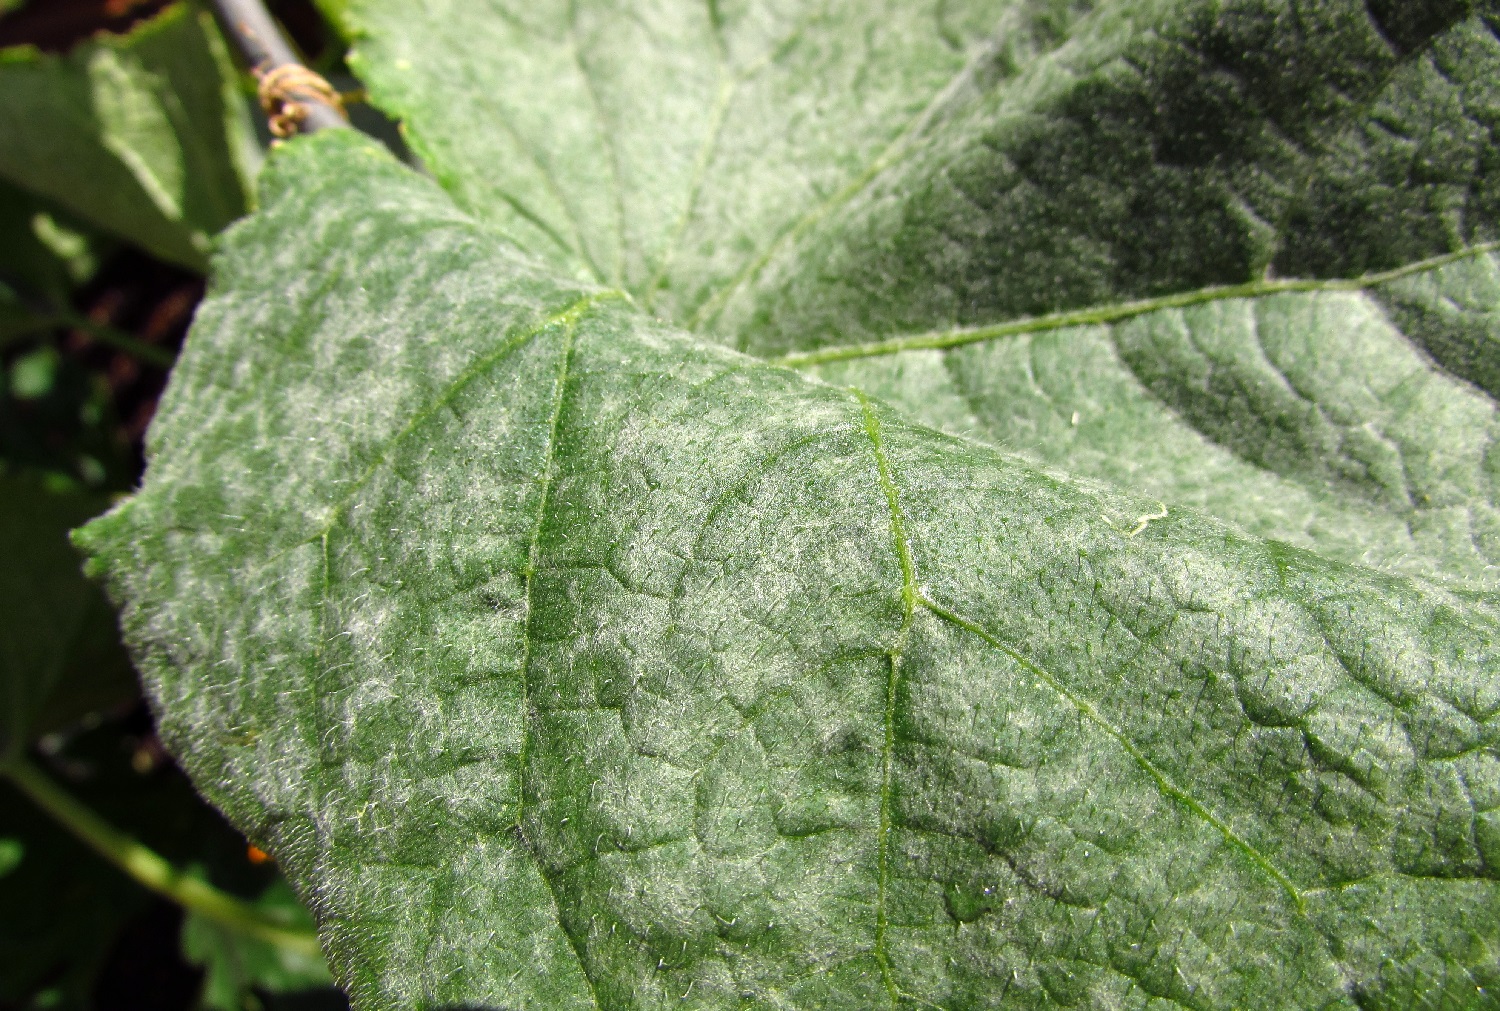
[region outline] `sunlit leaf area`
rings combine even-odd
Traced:
[[[9,0],[0,19],[0,797],[0,1008],[709,1009],[1500,1009],[1500,2],[1492,0],[772,0]]]

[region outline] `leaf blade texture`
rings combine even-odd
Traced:
[[[644,315],[626,296],[528,256],[364,140],[334,132],[286,145],[269,167],[262,211],[229,233],[214,284],[150,436],[151,466],[142,492],[80,535],[124,606],[124,624],[169,741],[199,784],[253,840],[271,849],[316,915],[336,974],[358,1007],[1073,1006],[1309,1007],[1419,1003],[1482,1006],[1495,982],[1497,805],[1493,599],[1480,590],[1347,565],[1145,497],[1042,472],[1015,456],[913,424],[865,393],[812,382]]]
[[[981,4],[658,6],[553,5],[481,19],[419,15],[404,4],[356,0],[330,5],[356,39],[354,59],[378,103],[405,121],[416,148],[460,205],[561,268],[625,287],[648,309],[763,357],[996,324],[1027,316],[1281,277],[1348,280],[1495,241],[1494,128],[1500,66],[1494,4],[1231,3]],[[1031,454],[1041,464],[1134,487],[1303,547],[1403,573],[1492,586],[1494,497],[1484,461],[1490,397],[1468,391],[1491,381],[1495,258],[1489,255],[1368,289],[1359,297],[1248,302],[1220,323],[1187,324],[1168,315],[1115,329],[1018,340],[835,370],[936,426]],[[1337,392],[1304,373],[1328,369],[1287,347],[1331,327],[1364,350],[1366,369]],[[1428,440],[1419,446],[1400,432],[1401,399],[1420,399]],[[1436,463],[1433,442],[1472,446],[1465,463]],[[1151,329],[1150,351],[1129,341]]]

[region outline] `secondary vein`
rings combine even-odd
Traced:
[[[1152,298],[1105,304],[978,326],[892,337],[870,342],[787,354],[770,360],[774,364],[795,368],[923,350],[943,350],[998,339],[1078,326],[1112,324],[1152,312],[1232,299],[1253,298],[1288,292],[1337,292],[1362,291],[1500,249],[1500,241],[1491,241],[1389,270],[1348,278],[1319,279],[1307,278],[1264,279],[1239,284],[1214,286]]]
[[[871,443],[881,487],[887,501],[891,527],[902,575],[902,623],[896,641],[888,652],[884,710],[884,730],[877,870],[878,882],[876,916],[875,957],[881,971],[882,981],[895,1007],[899,1005],[903,994],[894,981],[886,943],[888,924],[887,911],[892,815],[896,698],[902,663],[902,652],[919,599],[915,569],[892,469],[885,453],[878,420],[871,401],[862,391],[854,390],[854,395],[861,405],[866,433]]]
[[[1237,849],[1287,893],[1298,913],[1307,912],[1304,896],[1287,874],[1205,805],[1176,783],[1150,759],[1134,741],[1105,717],[1089,700],[1072,692],[1056,677],[1023,654],[1012,648],[979,624],[922,595],[920,604],[938,617],[975,635],[1022,666],[1075,708],[1084,718],[1112,737],[1153,780],[1160,792],[1176,801],[1197,817],[1217,830],[1230,845]]]

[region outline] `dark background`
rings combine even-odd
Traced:
[[[0,837],[19,838],[26,850],[22,867],[0,882],[0,1011],[57,1006],[172,1011],[197,1007],[203,972],[183,959],[179,942],[182,911],[144,890],[80,843],[9,786],[0,784]],[[250,899],[275,879],[274,864],[255,860],[244,839],[199,797],[156,738],[150,709],[138,698],[43,740],[31,758],[76,797],[180,867],[197,866],[220,888]],[[32,471],[66,470],[83,452],[103,466],[99,490],[119,494],[136,486],[143,463],[140,444],[166,380],[166,371],[98,344],[79,330],[64,330],[10,343],[0,351],[0,378],[21,358],[47,344],[60,352],[52,388],[42,397],[18,399],[8,383],[0,383],[0,458],[9,469]],[[204,290],[204,279],[121,244],[71,296],[76,311],[175,354]],[[59,54],[97,32],[120,32],[169,5],[165,0],[33,0],[0,19],[0,47],[28,44]],[[311,64],[331,76],[343,77],[342,48],[307,0],[268,3]],[[264,1009],[347,1009],[342,993],[326,990],[294,995],[256,994]]]

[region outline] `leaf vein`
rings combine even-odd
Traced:
[[[1031,659],[1008,645],[976,622],[950,610],[922,593],[920,604],[938,617],[977,636],[993,648],[1006,655],[1044,682],[1054,692],[1074,707],[1088,721],[1113,738],[1152,779],[1161,793],[1175,801],[1220,833],[1228,843],[1242,853],[1285,891],[1299,914],[1306,913],[1305,899],[1291,878],[1231,826],[1185,789],[1177,784],[1122,730],[1106,718],[1093,703],[1069,690],[1060,680]]]
[[[542,333],[557,325],[572,326],[580,315],[591,307],[604,301],[627,298],[624,293],[610,289],[582,297],[565,308],[522,330],[460,372],[439,394],[414,413],[407,423],[386,441],[369,465],[354,481],[343,496],[332,505],[328,520],[316,532],[270,556],[267,561],[272,561],[301,546],[326,538],[336,526],[351,503],[389,460],[394,450],[427,421],[451,403],[468,386],[482,378],[511,354]]]
[[[923,350],[944,350],[1011,337],[1073,327],[1111,324],[1165,309],[1182,308],[1231,299],[1257,298],[1281,293],[1362,291],[1480,255],[1500,251],[1500,241],[1490,241],[1381,272],[1368,273],[1355,278],[1299,278],[1263,279],[1232,285],[1219,285],[1151,298],[1104,304],[983,325],[892,337],[870,342],[786,354],[769,360],[772,364],[795,368]]]
[[[901,671],[902,651],[919,598],[915,570],[896,485],[883,443],[878,420],[871,401],[862,391],[853,390],[862,410],[865,429],[871,444],[881,488],[887,503],[891,530],[901,570],[902,623],[896,641],[888,652],[883,721],[882,772],[879,821],[875,957],[881,971],[882,981],[895,1007],[899,1005],[904,994],[894,981],[887,948],[886,936],[888,928],[887,906],[890,872],[890,836],[892,829],[892,812],[897,688]]]
[[[540,474],[539,499],[529,545],[522,592],[527,616],[522,625],[522,653],[519,669],[522,698],[521,740],[517,757],[518,781],[515,824],[517,835],[536,863],[538,873],[546,885],[557,912],[556,922],[577,959],[580,975],[584,981],[596,1011],[600,1005],[581,947],[563,921],[563,905],[551,878],[525,833],[524,814],[526,791],[527,760],[530,747],[533,704],[529,690],[528,669],[532,646],[531,623],[534,612],[533,585],[540,548],[540,538],[545,519],[555,465],[557,439],[576,334],[577,315],[567,321],[555,385],[547,439]]]

